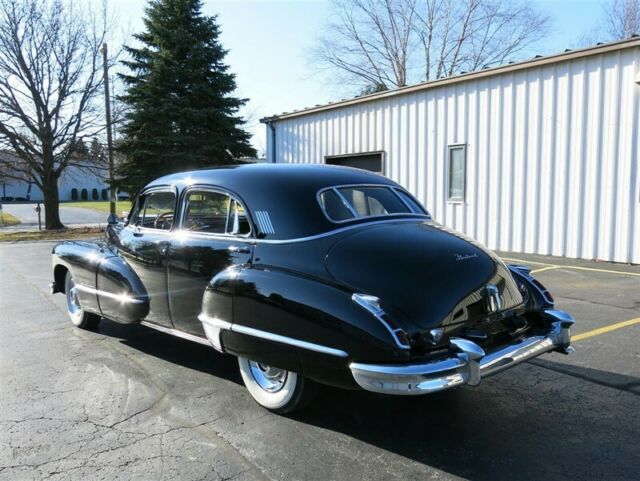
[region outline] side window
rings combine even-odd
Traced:
[[[183,228],[192,231],[219,234],[245,235],[250,233],[250,225],[245,211],[240,203],[226,194],[218,192],[206,191],[192,191],[187,194]]]
[[[143,195],[137,198],[135,205],[129,217],[128,224],[137,226],[141,225],[141,221],[144,211],[144,206],[146,197]]]
[[[466,173],[466,145],[456,145],[448,147],[448,188],[447,199],[450,201],[464,201],[465,195]]]
[[[130,219],[130,225],[134,225],[146,228],[164,230],[169,230],[173,227],[175,204],[175,194],[172,192],[152,192],[138,198]]]
[[[214,233],[223,234],[226,232],[229,204],[230,199],[228,195],[222,193],[205,191],[192,191],[187,194],[184,221],[184,228],[191,231]]]
[[[242,205],[234,199],[231,199],[230,208],[227,225],[227,233],[234,235],[246,235],[250,233],[250,225],[245,211]]]

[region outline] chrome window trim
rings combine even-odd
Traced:
[[[331,190],[336,194],[343,204],[349,211],[353,216],[353,219],[357,219],[360,217],[353,207],[347,200],[344,196],[338,189],[339,188],[333,187],[335,188],[329,189]],[[350,219],[347,219],[343,221],[347,221]],[[328,213],[327,216],[328,218]]]
[[[242,199],[234,193],[221,187],[195,184],[184,188],[181,194],[179,203],[180,207],[179,225],[177,232],[182,233],[197,234],[209,237],[220,237],[226,239],[233,239],[237,240],[246,239],[253,239],[254,227],[253,219],[246,205]],[[230,200],[234,200],[240,204],[245,211],[249,223],[250,233],[240,235],[223,233],[214,233],[198,231],[192,231],[183,228],[186,212],[186,201],[188,194],[194,191],[212,192],[227,195]],[[227,224],[225,223],[225,231]]]
[[[125,228],[138,232],[152,232],[156,233],[161,232],[168,233],[176,231],[176,214],[180,206],[180,196],[177,187],[173,185],[161,185],[151,187],[143,191],[135,198],[135,202],[132,205]],[[159,229],[140,226],[131,223],[131,215],[136,206],[137,203],[141,197],[158,192],[168,192],[173,193],[175,198],[174,203],[174,221],[172,224],[171,229]],[[146,204],[145,206],[145,212],[146,210]]]
[[[419,216],[432,219],[425,209],[425,213],[415,213],[412,208],[408,205],[396,191],[400,188],[396,186],[388,184],[370,184],[365,183],[361,184],[343,184],[320,188],[316,194],[316,199],[321,210],[326,219],[335,224],[342,224],[363,219],[382,219],[390,217]],[[382,188],[389,189],[401,202],[410,212],[388,214],[372,216],[358,216],[352,207],[343,195],[338,190],[342,188],[350,188],[353,187]],[[334,220],[328,215],[321,200],[321,194],[329,190],[333,190],[345,204],[345,205],[355,217],[343,220]],[[404,189],[400,189],[410,195],[420,206],[420,203]]]
[[[329,347],[265,331],[233,323],[229,324],[228,322],[219,320],[202,313],[198,317],[201,322],[211,325],[219,329],[223,329],[238,333],[243,334],[262,339],[292,346],[321,353],[344,358],[348,357],[348,353],[342,350]]]
[[[400,199],[413,213],[418,214],[425,214],[430,216],[429,212],[422,205],[417,199],[417,198],[405,189],[401,189],[397,187],[392,187],[392,189]],[[398,194],[400,192],[407,195],[424,211],[422,213],[414,212],[413,208],[402,196]]]

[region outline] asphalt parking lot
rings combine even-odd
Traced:
[[[52,480],[203,479],[413,480],[463,478],[478,479],[639,479],[640,463],[640,267],[509,254],[504,258],[531,265],[556,298],[557,306],[575,315],[575,355],[549,354],[488,379],[476,388],[467,388],[416,398],[399,398],[325,388],[310,409],[289,418],[270,414],[252,401],[242,385],[234,357],[218,355],[214,350],[142,327],[102,322],[98,332],[76,330],[67,319],[63,297],[49,294],[51,242],[0,244],[0,480],[45,479]]]

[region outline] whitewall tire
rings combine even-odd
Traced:
[[[286,414],[303,407],[311,401],[317,389],[315,383],[294,372],[288,371],[239,357],[239,365],[242,378],[246,387],[253,398],[257,403],[269,410],[281,414]]]
[[[95,329],[98,325],[100,321],[100,316],[92,313],[85,312],[81,307],[78,295],[78,291],[70,271],[67,271],[65,279],[65,295],[68,314],[73,324],[78,327],[84,329]]]

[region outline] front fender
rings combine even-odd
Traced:
[[[65,241],[55,245],[52,252],[52,261],[54,272],[53,292],[64,292],[64,278],[68,269],[70,271],[78,288],[78,295],[83,309],[122,323],[138,322],[148,314],[149,304],[147,293],[140,279],[125,261],[103,244],[78,241]]]
[[[107,318],[125,324],[139,322],[148,315],[150,307],[149,297],[142,282],[130,266],[120,256],[115,255],[104,258],[100,263],[97,274],[96,287],[102,315]]]
[[[96,293],[96,274],[98,266],[105,256],[100,244],[81,241],[63,241],[54,246],[52,252],[52,263],[54,279],[52,286],[52,292],[64,292],[66,271],[70,271],[76,284],[86,288],[78,290],[78,296],[84,310],[94,313],[101,314]]]

